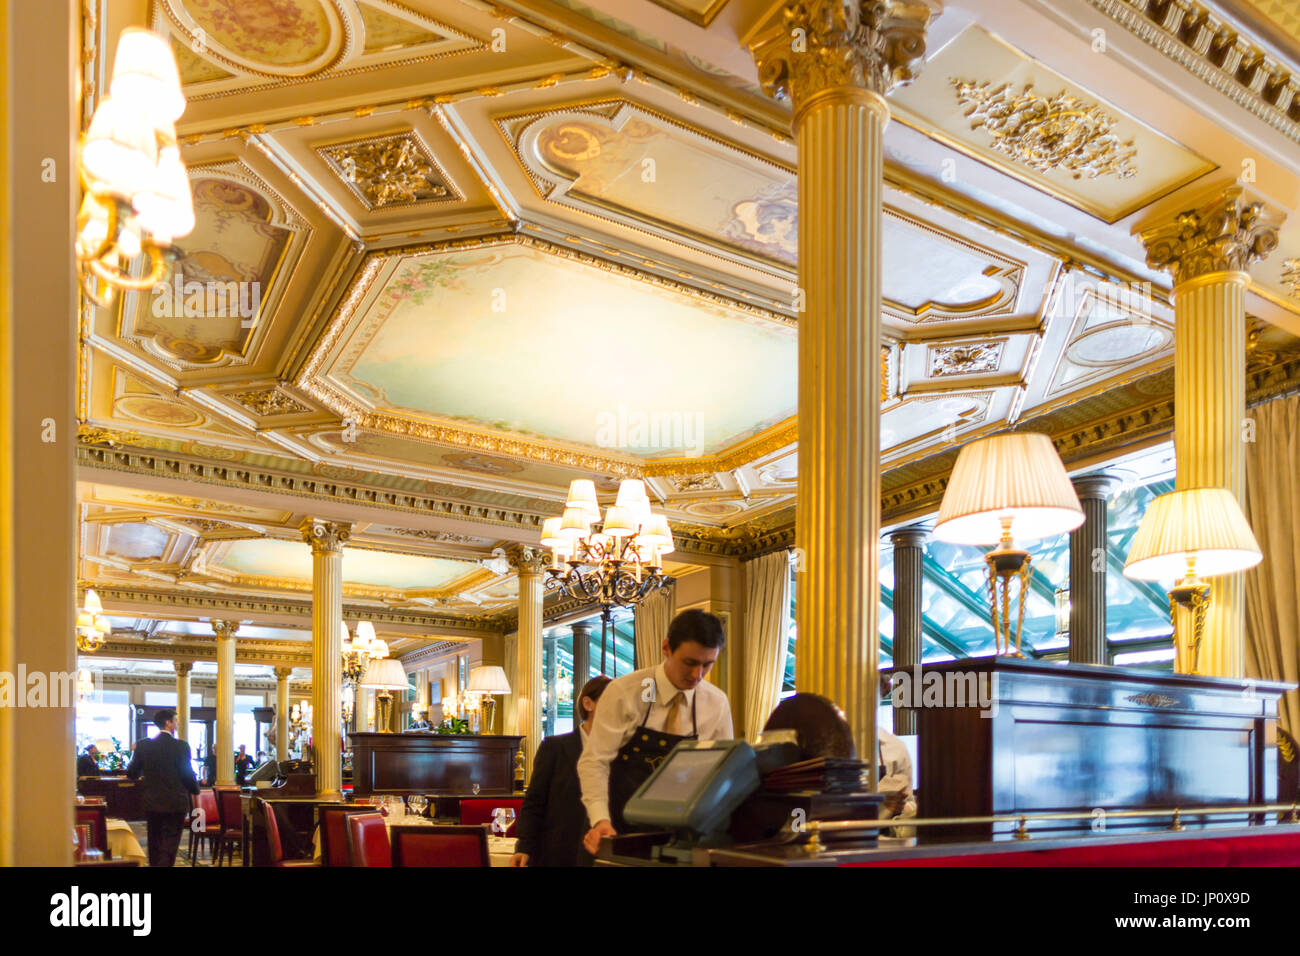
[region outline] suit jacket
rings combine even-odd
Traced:
[[[568,866],[591,865],[592,857],[580,846],[588,827],[587,814],[582,802],[576,764],[583,748],[581,730],[575,730],[568,734],[544,738],[539,747],[532,775],[516,825],[517,839],[516,852],[529,854],[529,866]]]
[[[186,814],[191,810],[190,794],[198,794],[200,789],[191,765],[188,745],[165,732],[161,732],[154,738],[136,742],[133,756],[127,769],[127,776],[142,781],[140,787],[142,807],[146,813],[167,813]]]

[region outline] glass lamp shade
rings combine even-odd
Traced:
[[[139,225],[161,243],[170,243],[172,239],[188,235],[196,225],[188,174],[177,147],[164,147],[160,152],[156,176],[132,198]]]
[[[129,198],[150,184],[155,177],[158,164],[158,149],[155,129],[143,112],[124,106],[110,97],[101,101],[95,111],[82,148],[81,163],[86,174],[92,181],[92,189]]]
[[[101,615],[103,611],[102,603],[93,589],[89,589],[85,592],[84,601],[84,610],[94,617]]]
[[[410,686],[405,670],[400,661],[394,658],[384,658],[377,660],[371,660],[368,665],[359,685],[364,688],[368,688],[384,690],[406,690]]]
[[[1009,520],[1011,537],[1018,541],[1030,541],[1062,534],[1079,526],[1084,520],[1082,509],[1061,461],[1047,435],[1036,433],[1009,433],[974,441],[962,448],[945,492],[934,531],[935,538],[949,543],[980,546],[998,544],[1003,535],[1003,522]]]
[[[638,547],[648,547],[660,549],[661,554],[664,547],[671,547],[673,540],[666,516],[659,514],[653,514],[641,525],[641,530],[637,536]]]
[[[566,503],[566,508],[579,508],[585,513],[588,523],[600,521],[600,507],[596,497],[596,493],[593,481],[588,479],[576,479],[571,482]]]
[[[1254,566],[1262,560],[1261,551],[1241,508],[1231,491],[1221,488],[1199,488],[1172,492],[1154,498],[1144,515],[1134,538],[1124,569],[1125,576],[1139,580],[1180,579],[1188,572],[1189,558],[1194,558],[1196,575],[1206,577],[1237,572]]]
[[[495,665],[481,665],[470,670],[466,691],[478,694],[508,694],[512,691],[503,668]]]
[[[166,39],[160,35],[142,28],[128,28],[119,36],[109,94],[121,102],[130,104],[150,116],[158,126],[176,121],[183,114],[186,104],[181,88],[176,61]]]
[[[375,660],[387,658],[389,653],[389,648],[386,642],[381,639],[375,638],[369,645],[366,652],[371,659]]]
[[[590,533],[588,517],[582,507],[566,507],[558,531],[558,535],[571,541],[585,537]]]
[[[356,626],[353,642],[354,649],[363,650],[368,650],[376,640],[376,634],[372,623],[368,621],[359,621]]]
[[[624,537],[634,534],[636,530],[634,518],[626,509],[615,505],[608,507],[602,529],[603,533],[613,538]]]

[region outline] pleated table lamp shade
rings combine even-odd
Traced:
[[[1182,578],[1188,572],[1188,558],[1194,555],[1196,575],[1206,577],[1237,572],[1254,566],[1262,560],[1262,554],[1241,508],[1231,491],[1221,488],[1198,488],[1172,492],[1157,497],[1150,504],[1135,535],[1124,569],[1125,576],[1140,580]]]

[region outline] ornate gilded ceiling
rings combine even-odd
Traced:
[[[797,160],[786,107],[761,95],[749,47],[774,7],[764,0],[591,0],[584,2],[429,0],[101,0],[87,4],[87,112],[102,88],[118,30],[143,21],[172,37],[190,103],[179,127],[198,220],[169,284],[82,316],[82,573],[132,613],[201,619],[203,607],[301,624],[307,553],[295,526],[306,514],[356,522],[345,569],[345,601],[359,614],[391,613],[393,635],[473,636],[511,608],[514,583],[478,563],[513,542],[532,543],[576,476],[612,496],[620,476],[642,476],[677,530],[680,559],[707,562],[773,547],[790,536],[796,478]],[[883,444],[887,516],[919,514],[934,501],[958,443],[1023,422],[1049,429],[1071,463],[1160,437],[1168,428],[1172,318],[1165,278],[1147,268],[1133,223],[1206,187],[1241,176],[1285,210],[1300,196],[1295,146],[1280,119],[1186,74],[1191,67],[1093,0],[1043,4],[974,0],[935,19],[922,78],[890,96],[898,118],[885,133]],[[1289,382],[1300,319],[1300,215],[1284,224],[1279,252],[1253,269],[1248,307],[1266,333],[1252,363],[1256,395]],[[1289,118],[1293,100],[1264,81],[1265,106]]]

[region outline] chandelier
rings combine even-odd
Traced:
[[[575,598],[598,602],[604,607],[635,605],[653,591],[668,585],[674,580],[662,572],[662,556],[674,550],[672,534],[665,516],[652,513],[643,482],[635,478],[621,481],[616,503],[606,509],[603,523],[592,480],[578,479],[571,483],[563,516],[545,519],[540,544],[552,550],[552,565],[547,570],[547,588]],[[602,523],[599,532],[591,529],[596,522]]]
[[[606,673],[606,647],[612,624],[612,607],[637,605],[649,594],[673,583],[673,578],[663,573],[662,557],[674,550],[672,533],[665,515],[652,513],[643,482],[634,478],[621,481],[615,504],[606,509],[603,523],[593,481],[578,478],[571,483],[562,517],[545,519],[540,544],[552,550],[552,565],[547,569],[546,588],[586,602],[597,601],[602,608],[601,673]],[[600,523],[600,531],[592,530],[595,523]]]
[[[344,682],[355,686],[361,679],[370,661],[386,658],[389,652],[386,642],[377,638],[372,624],[368,621],[358,622],[354,636],[349,637],[345,622],[340,621],[343,634],[343,678]]]
[[[93,653],[100,649],[111,632],[111,625],[103,613],[102,605],[96,593],[91,589],[87,589],[84,598],[84,605],[78,612],[75,625],[76,645],[79,651]]]
[[[78,217],[76,251],[84,292],[97,306],[111,306],[117,289],[149,289],[161,281],[177,254],[172,246],[173,239],[189,234],[195,223],[189,179],[178,148],[174,124],[186,108],[175,59],[166,39],[146,29],[128,28],[119,38],[108,97],[99,101],[81,145],[80,169],[85,195]],[[138,270],[132,265],[141,254],[147,255],[147,267]]]

